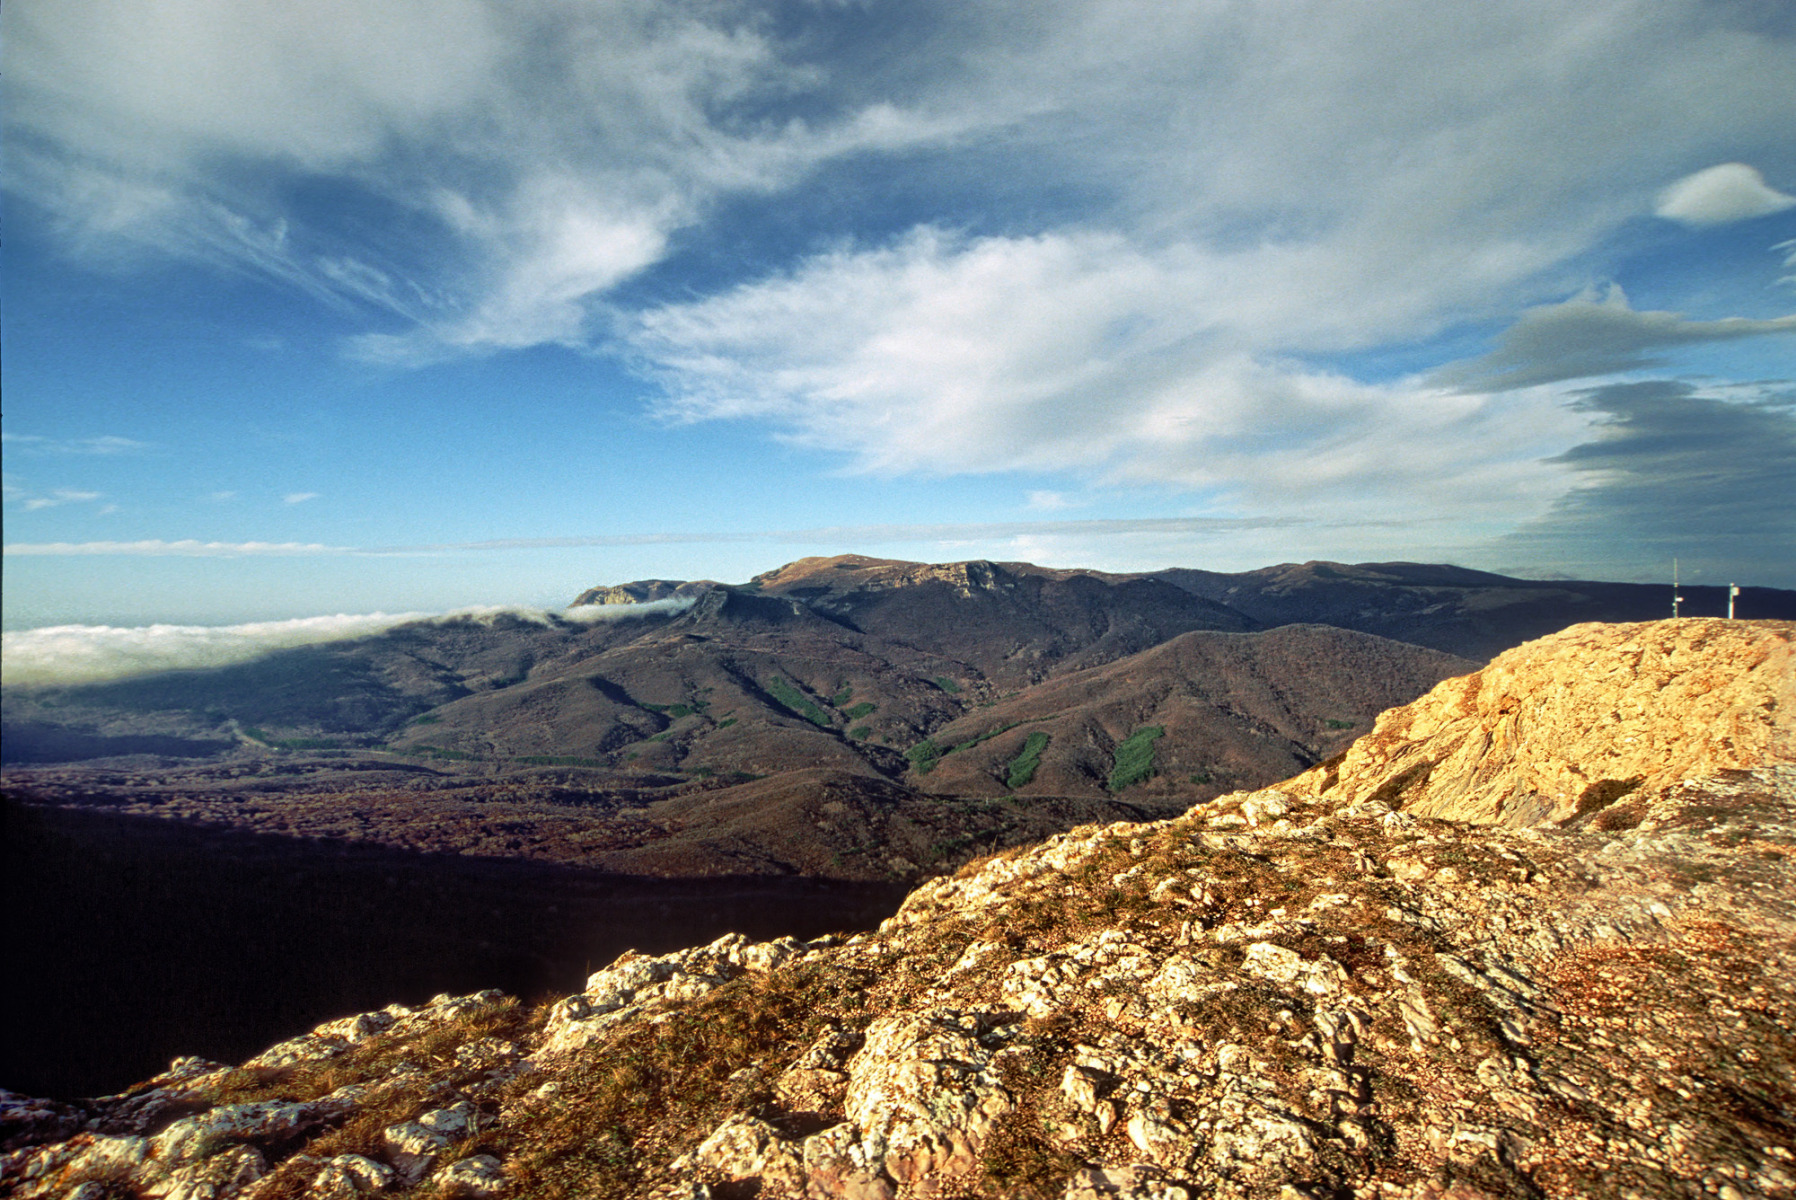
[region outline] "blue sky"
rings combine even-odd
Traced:
[[[561,605],[588,585],[647,577],[742,579],[800,555],[856,552],[933,561],[985,557],[1109,569],[1244,568],[1304,559],[1448,561],[1530,575],[1657,580],[1676,554],[1688,579],[1796,588],[1796,15],[1774,2],[1216,4],[1126,0],[979,2],[572,0],[64,0],[4,7],[5,624],[222,622],[494,604]]]

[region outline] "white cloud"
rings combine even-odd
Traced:
[[[321,494],[316,492],[294,492],[286,494],[283,498],[284,504],[295,505],[303,503],[319,498]]]
[[[113,435],[106,435],[73,439],[56,439],[35,435],[0,433],[0,441],[15,452],[50,455],[114,456],[140,452],[154,448],[151,444],[134,439]]]
[[[1538,399],[1475,398],[1412,382],[1372,385],[1249,351],[1255,340],[1210,278],[1217,260],[1192,249],[1149,259],[1107,236],[961,239],[926,230],[889,249],[826,255],[787,277],[646,314],[634,331],[635,344],[660,370],[671,397],[666,412],[675,420],[756,418],[773,422],[798,442],[849,453],[862,471],[939,473],[1076,468],[1095,478],[1182,485],[1261,514],[1300,513],[1323,498],[1345,517],[1388,516],[1480,488],[1491,517],[1533,515],[1564,486],[1565,472],[1537,461],[1575,441],[1589,423]]]
[[[96,254],[130,243],[261,273],[340,305],[375,305],[400,323],[353,339],[359,357],[397,363],[599,336],[595,304],[694,237],[721,200],[818,203],[796,189],[818,165],[884,157],[909,176],[996,181],[921,217],[951,223],[966,213],[1006,220],[1006,198],[1075,186],[1086,194],[1075,213],[1037,223],[1032,232],[1111,237],[1144,259],[1198,247],[1210,288],[1262,345],[1293,353],[1416,336],[1565,288],[1543,277],[1645,205],[1663,180],[1723,145],[1788,168],[1788,47],[1694,0],[1584,6],[1443,4],[1424,13],[1379,2],[1324,7],[1165,5],[1153,0],[999,0],[976,6],[924,1],[871,34],[860,9],[819,7],[788,27],[743,0],[514,1],[327,0],[299,14],[278,0],[67,0],[55,5],[7,5],[9,186],[39,202]],[[359,197],[356,221],[330,226],[286,198],[304,180]]]
[[[1174,484],[1234,511],[1280,515],[1323,504],[1365,521],[1447,506],[1486,488],[1488,521],[1525,518],[1570,485],[1571,472],[1544,460],[1582,439],[1591,419],[1534,384],[1642,358],[1653,346],[1768,332],[1762,327],[1554,305],[1528,314],[1480,369],[1503,397],[1453,392],[1442,379],[1358,379],[1324,364],[1357,351],[1406,346],[1577,292],[1625,224],[1654,209],[1681,221],[1735,219],[1788,200],[1739,162],[1676,179],[1696,164],[1748,159],[1777,179],[1796,178],[1791,39],[1738,6],[1679,0],[1167,5],[1161,0],[924,0],[900,7],[812,6],[781,22],[748,0],[329,1],[299,11],[279,0],[65,0],[7,7],[9,187],[42,205],[96,256],[127,243],[258,273],[372,318],[351,345],[360,358],[404,365],[544,343],[624,348],[669,390],[664,411],[675,419],[753,421],[877,471],[940,474],[1011,469]],[[830,252],[755,244],[757,221],[801,231],[877,230]],[[354,219],[333,224],[290,200],[299,188],[353,198]],[[687,284],[675,262],[686,249],[750,282]],[[751,232],[725,245],[706,223],[726,208]],[[627,283],[680,301],[632,311]]]
[[[0,677],[7,686],[92,683],[164,671],[233,665],[257,658],[275,650],[366,636],[427,614],[371,614],[329,616],[218,627],[161,625],[139,627],[59,626],[0,634],[4,675]]]
[[[1496,318],[1585,281],[1566,266],[1643,208],[1674,165],[1725,141],[1787,158],[1796,104],[1786,86],[1787,48],[1724,26],[1692,6],[1451,6],[1397,16],[1388,5],[1166,7],[1105,0],[1032,6],[1033,40],[984,49],[1003,69],[953,83],[1009,123],[995,169],[1033,181],[1073,180],[1109,199],[1045,232],[974,238],[927,226],[880,245],[842,247],[745,286],[644,312],[626,331],[644,369],[666,387],[669,417],[770,422],[799,443],[847,452],[861,470],[927,473],[1072,470],[1090,477],[1181,484],[1244,512],[1286,512],[1323,502],[1364,518],[1435,506],[1464,511],[1463,497],[1485,488],[1490,524],[1533,516],[1573,482],[1569,470],[1540,462],[1582,439],[1590,424],[1550,393],[1478,398],[1423,379],[1366,383],[1312,364],[1342,352],[1423,340],[1456,325]],[[1773,326],[1686,322],[1677,335],[1708,339],[1771,331]]]
[[[694,601],[681,598],[635,605],[591,606],[551,613],[547,610],[498,606],[477,606],[445,613],[345,614],[224,626],[155,625],[136,627],[65,625],[0,634],[0,681],[9,686],[71,685],[96,683],[168,671],[210,668],[247,663],[275,651],[370,636],[407,623],[518,618],[544,623],[558,619],[587,624],[683,612]]]
[[[1796,199],[1767,185],[1759,171],[1749,165],[1735,162],[1718,165],[1692,174],[1674,183],[1661,194],[1655,211],[1658,216],[1693,226],[1719,225],[1774,214],[1796,206]]]
[[[9,187],[41,204],[90,255],[114,259],[134,245],[263,274],[342,306],[372,305],[401,319],[403,333],[371,332],[354,343],[361,357],[416,363],[457,353],[586,339],[591,300],[664,256],[670,234],[693,223],[718,196],[780,189],[830,157],[942,138],[963,123],[910,113],[880,97],[779,112],[826,82],[813,65],[786,59],[759,6],[712,0],[627,0],[591,6],[557,0],[327,1],[298,10],[277,0],[70,0],[51,6],[7,6]],[[285,199],[300,180],[321,180],[429,236],[421,245],[322,223]]]
[[[36,511],[76,503],[87,503],[101,499],[104,493],[72,489],[56,489],[46,496],[32,496],[23,498],[23,506],[26,511]]]
[[[349,548],[307,543],[235,542],[149,539],[136,541],[99,541],[75,543],[6,543],[3,550],[6,556],[63,557],[78,556],[189,557],[308,556],[353,553]]]

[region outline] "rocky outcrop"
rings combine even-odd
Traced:
[[[673,955],[624,955],[568,998],[530,1010],[491,992],[335,1021],[236,1068],[186,1061],[125,1095],[68,1106],[8,1097],[0,1186],[19,1196],[341,1196],[383,1194],[891,1200],[966,1196],[1189,1200],[1197,1196],[1433,1200],[1521,1197],[1796,1197],[1796,768],[1774,737],[1743,761],[1739,691],[1789,647],[1791,627],[1707,631],[1669,624],[1544,642],[1491,679],[1563,679],[1565,712],[1605,710],[1645,693],[1721,697],[1677,738],[1653,733],[1650,703],[1612,735],[1666,748],[1669,760],[1626,759],[1641,780],[1611,805],[1537,823],[1477,824],[1418,814],[1408,798],[1349,780],[1236,793],[1167,821],[1087,826],[922,885],[875,935],[753,944],[737,936]],[[1489,740],[1517,790],[1566,771],[1602,778],[1616,760],[1572,724],[1557,744],[1531,725]],[[1776,730],[1789,705],[1775,684],[1761,725]]]
[[[594,606],[642,604],[675,599],[694,599],[720,585],[710,580],[684,581],[649,579],[614,585],[601,585],[587,590],[575,598],[569,607],[574,608]]]
[[[1343,756],[1292,781],[1292,790],[1316,796],[1378,796],[1415,815],[1522,827],[1567,820],[1606,806],[1635,790],[1653,791],[1679,779],[1711,776],[1725,769],[1751,768],[1796,754],[1796,654],[1789,623],[1685,619],[1623,625],[1583,624],[1501,655],[1479,672],[1442,683],[1419,700],[1383,714],[1369,737],[1358,740]]]

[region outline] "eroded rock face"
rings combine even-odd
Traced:
[[[0,1095],[0,1189],[22,1197],[553,1196],[894,1200],[911,1197],[1042,1196],[1081,1200],[1193,1200],[1197,1197],[1488,1200],[1493,1197],[1796,1197],[1796,770],[1778,737],[1788,718],[1788,627],[1671,624],[1569,632],[1377,734],[1322,787],[1317,777],[1225,798],[1170,821],[1085,827],[923,885],[876,935],[752,944],[737,936],[668,956],[624,955],[573,996],[531,1012],[492,992],[342,1019],[280,1045],[240,1069],[186,1059],[127,1095],[65,1106]],[[1384,787],[1388,770],[1436,754],[1492,824],[1444,820]],[[1622,768],[1642,776],[1625,795],[1513,828],[1514,796]],[[1541,700],[1523,716],[1504,705],[1528,679]],[[1593,712],[1635,713],[1587,737]]]
[[[1796,654],[1791,623],[1685,619],[1633,624],[1584,624],[1504,653],[1478,673],[1442,683],[1421,699],[1381,715],[1372,734],[1354,743],[1341,761],[1316,768],[1287,785],[1302,794],[1336,797],[1376,797],[1415,815],[1522,827],[1563,821],[1608,805],[1633,790],[1653,791],[1677,781],[1796,757]]]

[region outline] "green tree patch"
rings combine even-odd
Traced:
[[[1040,763],[1040,755],[1050,741],[1050,735],[1042,731],[1036,731],[1029,734],[1019,755],[1009,763],[1007,785],[1012,791],[1026,785],[1032,780]]]
[[[821,727],[828,728],[831,720],[817,704],[786,679],[775,677],[769,681],[768,692],[785,707]]]
[[[944,754],[950,751],[952,747],[945,749],[938,745],[933,739],[926,738],[906,752],[906,757],[920,776],[926,774],[934,768]]]
[[[1154,766],[1154,743],[1165,734],[1163,726],[1147,726],[1136,730],[1116,748],[1113,768],[1108,781],[1109,790],[1116,792],[1149,778],[1156,773]]]

